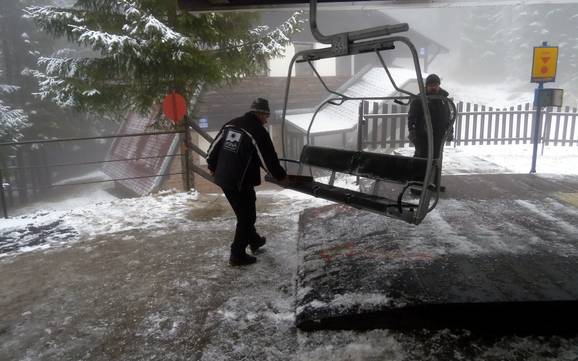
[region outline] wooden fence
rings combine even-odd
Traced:
[[[475,104],[458,102],[457,107],[458,114],[454,125],[455,131],[452,144],[456,146],[502,144],[521,144],[532,143],[533,122],[535,111],[530,103],[506,108],[498,108]],[[365,121],[362,131],[363,146],[370,148],[394,148],[409,145],[407,137],[407,106],[371,102],[364,102],[363,117]],[[544,109],[542,115],[541,140],[545,145],[566,146],[578,145],[578,129],[577,125],[578,109],[567,107],[562,108],[550,107]]]

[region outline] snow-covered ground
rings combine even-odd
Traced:
[[[199,265],[191,264],[185,279],[168,279],[172,293],[200,292],[198,303],[211,304],[215,296],[222,301],[209,306],[201,320],[187,318],[189,303],[179,304],[180,299],[162,302],[163,294],[156,295],[161,299],[127,332],[135,332],[138,351],[117,354],[105,352],[101,355],[87,344],[111,340],[103,319],[97,333],[94,325],[71,322],[59,305],[50,302],[50,297],[34,310],[19,310],[10,323],[0,321],[0,354],[11,355],[22,360],[61,359],[105,359],[114,355],[124,360],[151,359],[179,360],[188,357],[201,360],[458,360],[578,360],[578,349],[575,338],[505,336],[488,339],[463,331],[418,331],[411,333],[377,330],[365,332],[329,331],[303,333],[294,328],[293,274],[299,261],[296,249],[298,215],[304,209],[330,203],[286,190],[258,192],[259,227],[269,235],[267,251],[252,268],[232,271],[226,264],[228,240],[206,245],[206,250],[199,254]],[[202,244],[208,237],[229,238],[234,230],[234,216],[221,195],[202,195],[195,192],[166,192],[141,198],[111,199],[91,189],[84,197],[78,196],[73,203],[44,203],[38,211],[0,220],[0,268],[6,270],[25,266],[28,261],[56,257],[67,252],[76,252],[87,257],[87,262],[99,256],[101,247],[118,246],[133,242],[166,242],[167,252],[178,239],[186,236],[189,245]],[[446,148],[444,161],[446,174],[505,173],[530,173],[532,149],[530,145]],[[564,175],[578,175],[578,147],[550,147],[538,158],[537,169],[539,177],[560,177]],[[186,254],[191,250],[176,248],[160,274],[170,273],[174,259]],[[165,348],[154,343],[160,340],[180,346],[165,354]],[[0,293],[0,306],[15,291],[4,289]],[[187,337],[204,340],[193,346],[186,346]],[[35,320],[33,334],[30,317],[44,315],[41,321]],[[199,324],[194,335],[182,335],[191,331],[193,321]],[[147,278],[140,281],[155,285],[161,280]],[[80,328],[69,338],[61,338],[76,327]],[[129,264],[142,262],[126,254]],[[88,302],[85,296],[74,302]],[[208,287],[216,282],[222,287]],[[151,259],[143,262],[154,263],[152,252]]]
[[[0,219],[0,258],[20,253],[49,248],[54,244],[68,243],[87,236],[119,232],[134,229],[150,229],[163,228],[172,223],[178,228],[180,220],[177,215],[195,199],[196,194],[176,193],[166,197],[161,194],[140,198],[118,199],[105,190],[110,187],[110,183],[97,183],[75,191],[69,198],[59,201],[38,203],[19,210],[18,215],[8,219]],[[533,149],[531,145],[487,145],[481,146],[446,147],[444,154],[444,174],[455,174],[530,173]],[[578,147],[562,147],[548,146],[543,149],[539,147],[536,170],[539,176],[557,177],[563,175],[578,175]],[[36,229],[52,229],[69,230],[69,232],[53,232],[55,238],[47,237]],[[287,197],[296,197],[308,199],[308,196],[284,190],[278,196]],[[321,200],[310,198],[310,202],[303,203],[306,207],[324,204]],[[411,147],[397,150],[400,154],[410,155],[414,152]],[[92,174],[82,180],[99,178],[99,174]],[[6,248],[16,249],[7,253]],[[80,181],[74,178],[71,183]]]

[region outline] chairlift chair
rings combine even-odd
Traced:
[[[317,28],[317,3],[329,0],[313,0],[309,2],[311,31],[316,40],[330,46],[325,48],[304,50],[295,54],[290,63],[288,71],[282,115],[283,161],[287,169],[287,164],[296,164],[298,171],[289,175],[289,182],[279,183],[269,177],[265,178],[284,187],[325,199],[378,213],[388,217],[400,219],[418,225],[438,203],[440,184],[435,181],[441,179],[442,151],[438,160],[434,158],[433,128],[427,100],[433,96],[426,96],[417,50],[407,37],[393,35],[409,30],[408,24],[404,23],[377,27],[325,36]],[[309,144],[311,128],[319,111],[328,105],[339,106],[347,102],[356,101],[360,102],[374,100],[402,102],[408,103],[417,97],[422,102],[428,141],[428,158],[421,158],[365,152],[359,145],[356,151],[315,146]],[[406,95],[379,97],[351,97],[329,89],[312,63],[319,60],[375,52],[393,87],[401,94]],[[293,69],[296,63],[307,63],[323,86],[331,96],[317,107],[308,126],[306,137],[307,141],[298,160],[286,158],[285,131],[288,99]],[[380,52],[393,49],[396,43],[403,43],[408,47],[412,55],[419,91],[418,96],[397,86]],[[375,180],[403,184],[402,189],[395,199],[338,187],[333,184],[337,173],[342,173]],[[244,0],[230,0],[225,4],[219,1],[207,0],[197,3],[184,0],[180,0],[182,8],[188,8],[194,10],[211,10],[229,8],[242,8],[253,2]],[[322,183],[309,176],[304,176],[304,171],[312,167],[320,168],[332,172],[328,183]],[[417,187],[422,191],[417,202],[406,197],[409,187]],[[211,176],[198,167],[193,165],[193,170],[211,181]],[[285,0],[278,2],[285,4],[306,2],[294,0]],[[192,127],[210,141],[201,129],[193,123]],[[452,123],[455,118],[455,105],[449,100],[453,112]],[[441,145],[442,149],[448,135],[446,132]],[[268,5],[278,1],[266,1]],[[362,130],[358,124],[358,134]]]
[[[267,179],[284,187],[325,199],[378,213],[418,225],[438,203],[440,183],[435,181],[441,179],[442,151],[438,159],[433,159],[433,129],[423,80],[416,48],[407,37],[392,35],[409,30],[408,24],[395,24],[326,36],[318,31],[316,19],[317,0],[311,0],[310,5],[310,24],[312,33],[318,42],[332,45],[328,48],[304,50],[295,54],[289,65],[282,116],[283,162],[295,164],[297,169],[295,176],[291,173],[289,182],[281,184],[270,178]],[[420,158],[376,153],[364,151],[359,140],[357,151],[314,146],[310,144],[310,135],[313,123],[321,110],[330,105],[339,106],[349,101],[359,101],[362,108],[362,101],[378,100],[383,101],[408,102],[418,97],[422,101],[428,139],[428,158]],[[403,96],[367,97],[351,97],[328,88],[312,62],[341,56],[361,54],[371,52],[376,54],[392,85]],[[307,63],[328,93],[333,94],[318,106],[313,115],[306,133],[306,142],[298,160],[286,158],[285,134],[287,107],[293,69],[296,63]],[[419,88],[419,96],[398,87],[381,55],[381,51],[394,49],[396,43],[404,43],[411,52]],[[404,185],[395,199],[334,186],[336,172],[372,179],[376,182],[387,182],[400,183]],[[303,177],[305,170],[312,167],[329,170],[331,174],[327,183],[319,182],[312,177]],[[406,196],[410,187],[416,187],[422,191],[417,202]],[[449,100],[453,112],[452,123],[455,118],[455,105]],[[361,120],[356,131],[361,135]],[[448,135],[446,132],[442,142],[442,148]]]

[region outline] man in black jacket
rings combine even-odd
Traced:
[[[434,151],[434,159],[439,158],[443,139],[446,132],[450,127],[450,109],[447,100],[449,93],[440,87],[441,81],[439,77],[435,74],[431,74],[426,79],[426,95],[436,95],[440,97],[428,99],[428,103],[433,129]],[[409,140],[415,145],[415,151],[414,156],[417,157],[427,158],[427,133],[421,98],[416,98],[411,102],[408,117]]]
[[[428,98],[428,106],[430,113],[433,131],[433,158],[436,159],[440,158],[444,137],[447,131],[450,130],[447,140],[453,139],[453,129],[451,129],[450,109],[447,98],[449,93],[440,87],[441,81],[438,75],[432,74],[426,78],[426,95],[434,95],[439,97]],[[416,98],[412,100],[408,114],[408,122],[409,138],[410,142],[414,144],[415,148],[414,157],[428,158],[428,143],[426,125],[421,98]],[[411,194],[418,195],[422,192],[415,188],[410,188]],[[440,186],[441,192],[445,191],[445,186]]]
[[[256,262],[256,258],[245,253],[248,245],[254,254],[266,243],[266,239],[258,234],[255,228],[256,216],[256,197],[254,187],[261,183],[260,167],[264,168],[270,175],[279,181],[286,179],[286,173],[280,164],[271,139],[264,126],[270,114],[268,100],[258,97],[252,104],[249,112],[242,116],[234,119],[225,124],[216,137],[208,150],[207,162],[216,184],[220,186],[236,215],[237,221],[235,236],[231,246],[229,262],[232,266],[239,266],[251,264]]]

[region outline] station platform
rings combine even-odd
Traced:
[[[296,324],[301,330],[390,328],[395,329],[428,329],[461,328],[493,333],[554,334],[578,332],[578,318],[573,311],[578,307],[578,176],[547,176],[520,174],[460,175],[444,176],[442,182],[447,188],[435,210],[418,226],[336,204],[307,210],[301,214],[298,248],[301,260],[297,272],[296,309]]]

